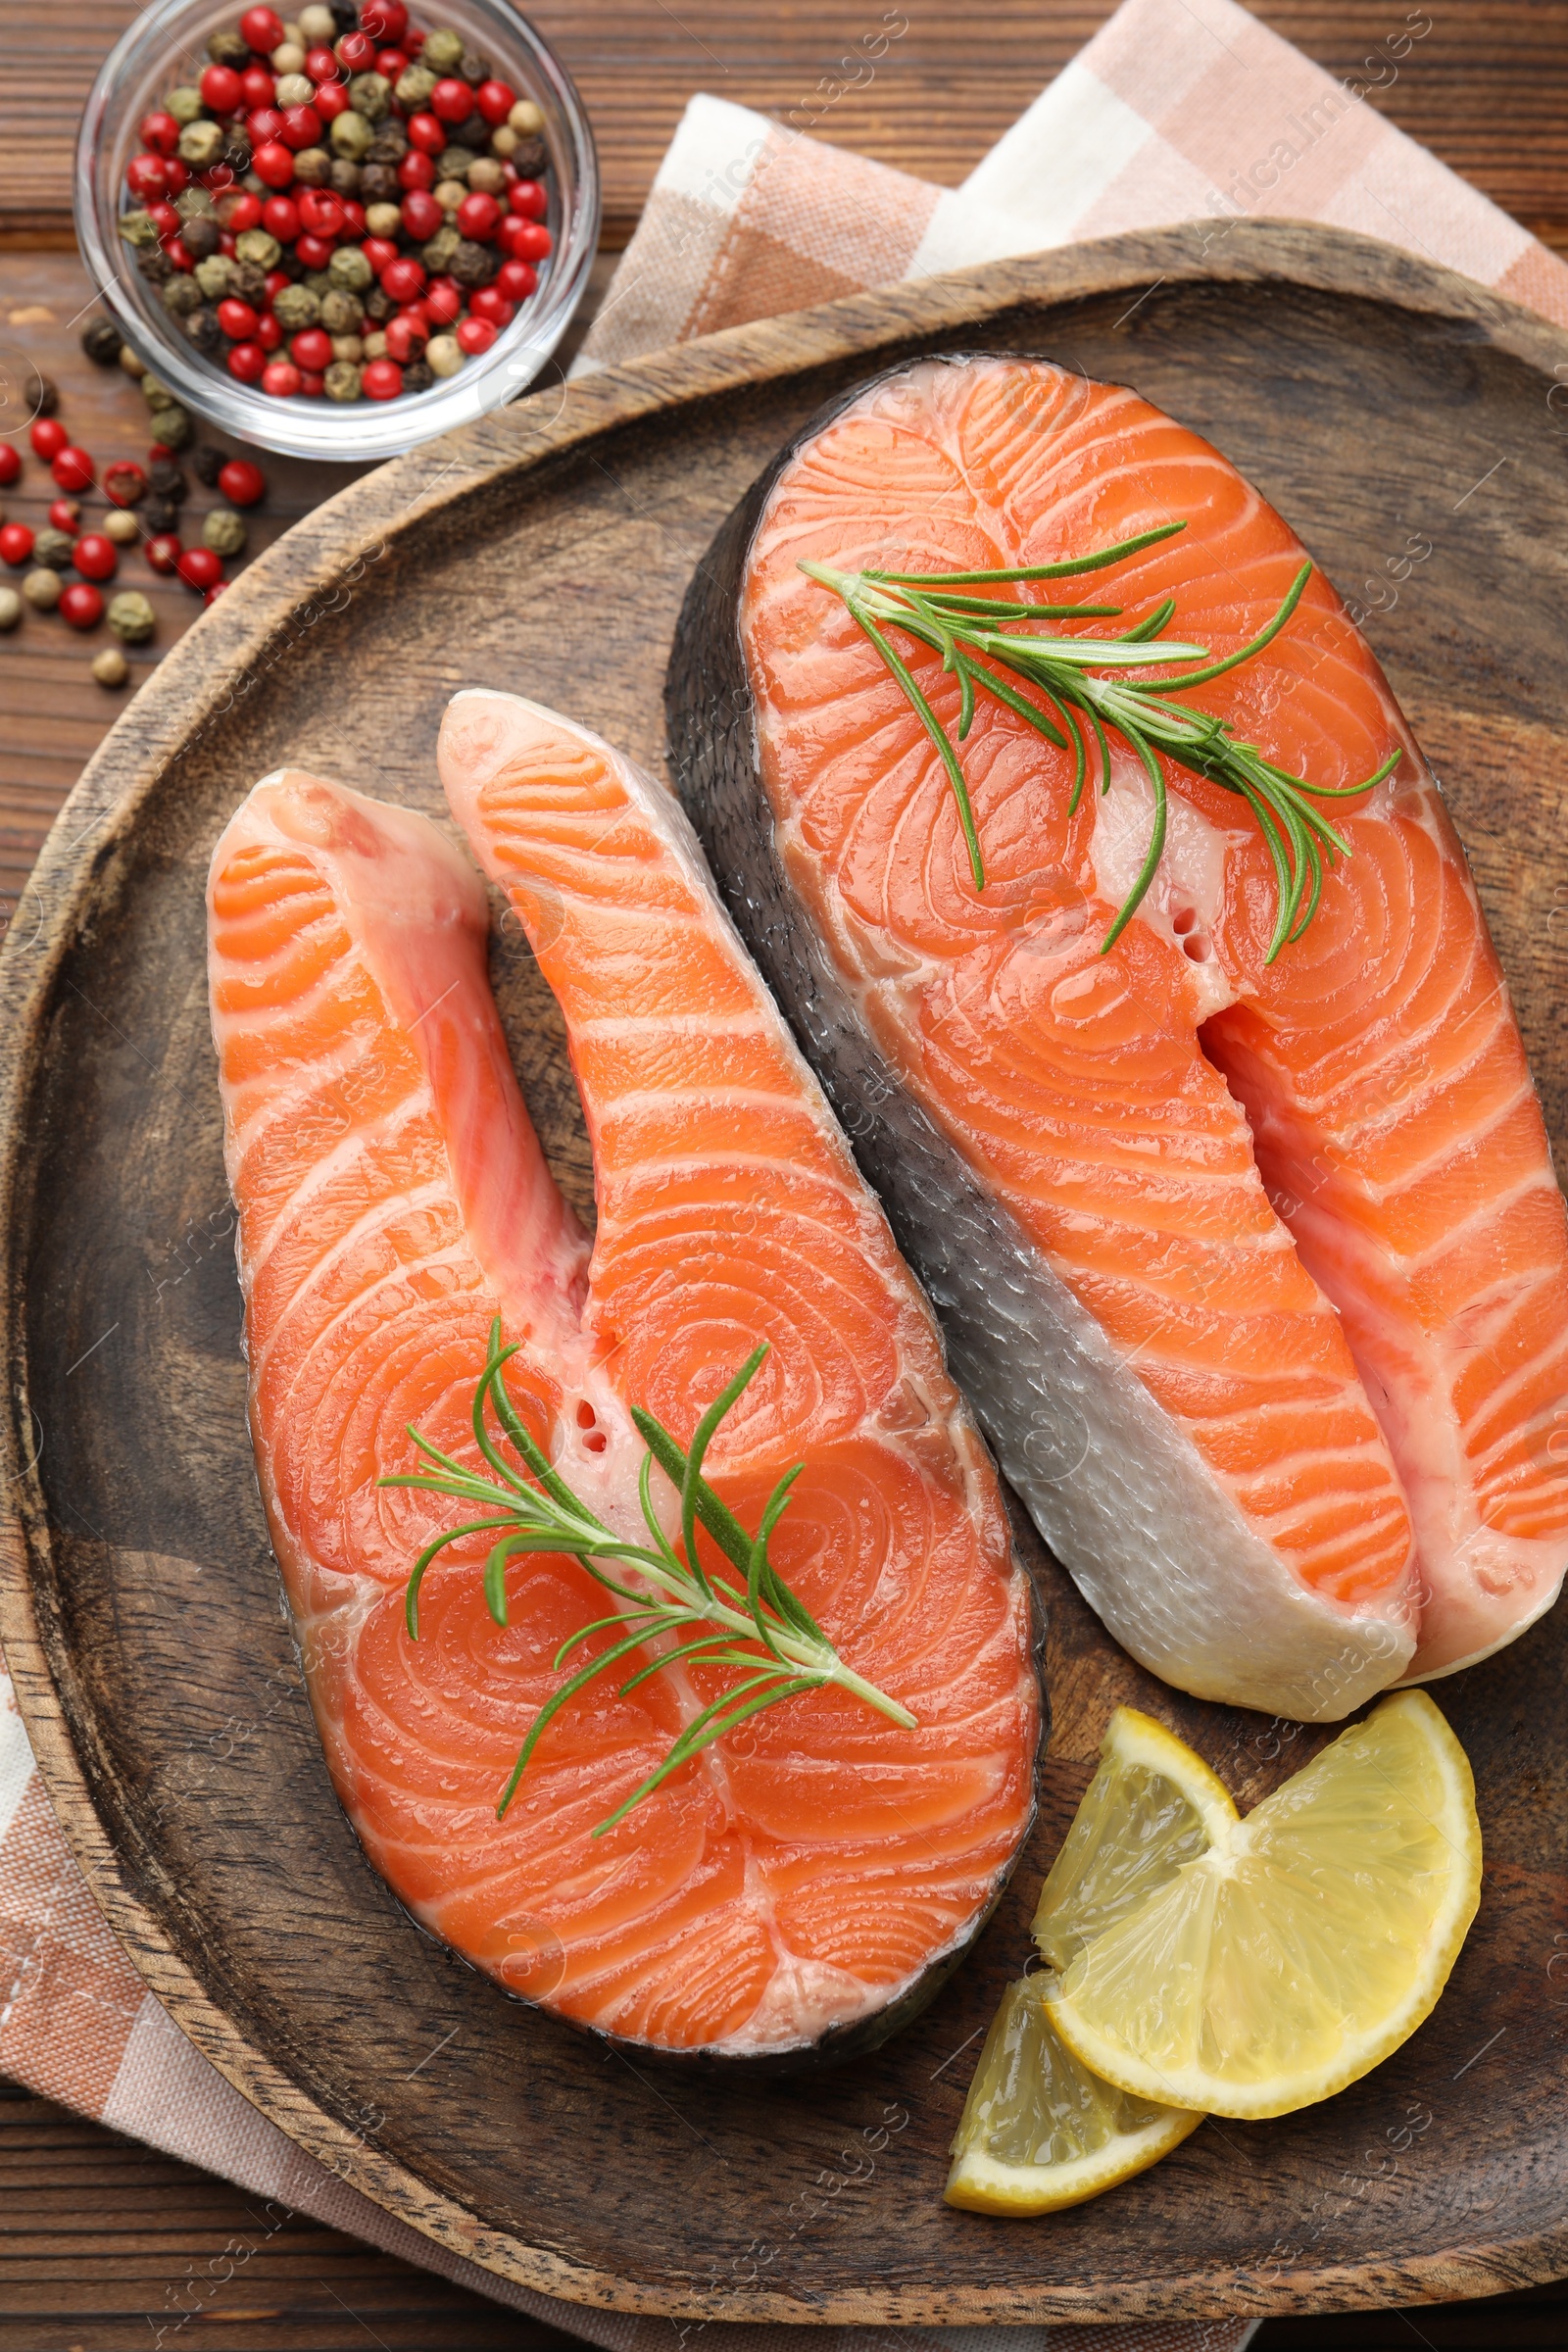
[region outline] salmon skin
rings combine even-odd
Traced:
[[[1128,626],[1173,596],[1172,636],[1231,654],[1279,611],[1304,557],[1291,530],[1217,451],[1133,393],[1035,360],[977,354],[897,368],[812,418],[731,515],[690,586],[665,688],[672,768],[725,896],[944,1321],[952,1365],[1040,1529],[1114,1636],[1162,1678],[1202,1697],[1336,1721],[1388,1683],[1450,1673],[1508,1642],[1553,1602],[1568,1553],[1568,1464],[1551,1445],[1568,1391],[1568,1232],[1536,1094],[1482,910],[1440,792],[1371,653],[1320,572],[1267,650],[1186,697],[1310,785],[1349,787],[1400,753],[1390,779],[1328,809],[1349,841],[1303,934],[1269,962],[1277,888],[1257,822],[1234,794],[1166,760],[1171,831],[1152,890],[1108,953],[1102,948],[1150,844],[1153,795],[1123,738],[1071,812],[1073,760],[985,693],[959,745],[959,690],[935,652],[890,630],[960,757],[986,859],[976,892],[953,790],[912,707],[841,600],[799,565],[922,573],[1002,569],[1080,557],[1185,517],[1186,529],[1088,580],[1001,594],[1114,602]]]
[[[520,914],[563,1008],[595,1153],[600,1222],[591,1246],[548,1172],[517,1089],[486,977],[487,899],[478,873],[430,821],[295,770],[259,783],[217,845],[210,881],[210,965],[260,1484],[331,1778],[367,1854],[416,1919],[513,1992],[629,2046],[783,2066],[873,2047],[927,1999],[983,1925],[1029,1828],[1041,1712],[1030,1606],[990,1457],[946,1371],[935,1324],[811,1078],[718,906],[677,805],[596,738],[509,696],[464,695],[448,713],[439,761],[459,822]],[[699,1415],[760,1340],[770,1352],[709,1453],[705,1472],[749,1530],[782,1468],[806,1464],[771,1544],[774,1564],[853,1666],[917,1717],[911,1732],[831,1686],[783,1699],[688,1762],[601,1838],[592,1834],[659,1764],[694,1714],[739,1678],[699,1658],[616,1694],[628,1667],[590,1682],[550,1723],[502,1819],[496,1804],[540,1708],[562,1684],[559,1645],[615,1605],[576,1558],[536,1552],[510,1561],[504,1630],[484,1607],[482,1535],[440,1552],[424,1577],[413,1641],[404,1591],[417,1552],[473,1508],[381,1479],[422,1467],[405,1425],[482,1472],[468,1416],[496,1316],[510,1344],[509,1388],[532,1437],[582,1500],[617,1533],[641,1537],[633,1404],[649,1406],[687,1446]],[[676,1494],[656,1476],[678,1536]]]

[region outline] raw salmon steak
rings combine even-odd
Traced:
[[[217,846],[210,882],[210,976],[245,1311],[252,1431],[262,1492],[332,1781],[369,1858],[416,1919],[512,1990],[626,2042],[750,2058],[865,2047],[910,2015],[978,1933],[1029,1827],[1040,1718],[1030,1604],[988,1454],[947,1374],[934,1322],[810,1076],[717,904],[676,805],[605,746],[523,702],[470,694],[453,706],[440,756],[458,817],[522,915],[562,1006],[595,1152],[600,1224],[591,1246],[549,1174],[518,1092],[487,980],[487,903],[480,875],[429,820],[293,770],[258,784]],[[420,1590],[417,1641],[405,1625],[405,1586],[419,1550],[473,1507],[378,1481],[422,1467],[405,1425],[482,1471],[469,1417],[494,1317],[519,1348],[507,1373],[532,1437],[586,1504],[620,1534],[639,1537],[637,1403],[688,1445],[698,1417],[760,1341],[771,1350],[708,1456],[707,1474],[749,1530],[782,1468],[807,1465],[772,1541],[773,1563],[853,1666],[918,1719],[906,1731],[840,1688],[788,1696],[684,1765],[604,1836],[593,1835],[736,1674],[701,1661],[662,1668],[621,1696],[627,1667],[591,1681],[549,1724],[503,1817],[497,1802],[538,1712],[565,1678],[551,1663],[563,1641],[617,1605],[574,1557],[541,1552],[511,1560],[504,1630],[484,1606],[482,1536],[439,1553]]]
[[[1120,605],[1121,620],[1053,622],[1064,635],[1128,627],[1173,597],[1171,636],[1227,655],[1250,643],[1281,607],[1304,558],[1292,531],[1215,449],[1134,394],[1042,362],[982,356],[899,368],[809,424],[732,516],[690,590],[668,683],[673,764],[731,908],[825,1084],[946,1326],[951,1363],[1039,1526],[1112,1633],[1155,1673],[1200,1696],[1334,1720],[1389,1682],[1453,1671],[1507,1642],[1552,1603],[1568,1553],[1568,1467],[1548,1446],[1568,1389],[1568,1243],[1538,1100],[1472,880],[1437,786],[1373,657],[1321,572],[1267,649],[1184,697],[1311,786],[1352,787],[1398,752],[1393,775],[1362,797],[1321,805],[1349,841],[1303,934],[1268,961],[1278,890],[1258,822],[1235,793],[1163,758],[1171,830],[1151,891],[1108,953],[1102,946],[1151,842],[1153,793],[1132,746],[1111,733],[1106,793],[1098,757],[1073,813],[1074,760],[986,692],[959,745],[960,690],[935,651],[889,630],[962,760],[986,867],[977,892],[950,781],[913,707],[838,594],[802,570],[984,571],[1078,558],[1182,519],[1181,532],[1088,579],[975,593]]]

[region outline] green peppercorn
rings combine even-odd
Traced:
[[[220,252],[199,262],[193,275],[205,299],[214,303],[223,300],[231,294],[234,266],[231,260]]]
[[[102,686],[113,689],[123,685],[129,676],[128,665],[117,647],[106,647],[96,655],[90,665],[92,677]]]
[[[145,211],[137,209],[125,213],[119,217],[118,230],[122,239],[136,252],[152,251],[159,246],[160,234],[157,225]]]
[[[409,67],[395,84],[395,96],[409,115],[423,108],[433,91],[440,76],[422,62]],[[428,56],[430,44],[427,40],[424,54]]]
[[[23,616],[23,605],[21,597],[15,589],[8,586],[0,589],[0,631],[8,632],[16,628]]]
[[[225,133],[217,122],[204,119],[189,122],[180,132],[177,151],[180,160],[195,172],[210,170],[218,162],[225,142]]]
[[[139,591],[122,591],[113,597],[108,606],[107,618],[109,629],[123,643],[141,644],[151,640],[156,628],[156,613],[148,598]]]
[[[362,159],[370,142],[372,135],[371,126],[364,116],[351,110],[340,114],[331,122],[329,135],[333,151],[354,161]]]
[[[378,73],[371,71],[357,74],[349,81],[348,88],[352,109],[372,124],[379,122],[388,113],[392,96],[392,83]]]
[[[211,510],[203,520],[203,542],[209,549],[227,559],[242,554],[246,543],[246,528],[242,516],[232,509],[220,506]]]
[[[163,110],[169,114],[183,127],[203,118],[203,101],[198,87],[186,85],[174,89],[166,96]]]
[[[427,36],[421,55],[438,75],[451,75],[456,72],[467,47],[463,35],[451,27],[444,27],[431,31]]]
[[[179,273],[171,276],[162,289],[162,300],[165,307],[173,318],[187,318],[202,306],[202,292],[191,273]]]
[[[194,261],[200,263],[220,253],[221,233],[217,218],[209,215],[195,217],[185,222],[181,235],[181,240]]]
[[[326,397],[333,402],[344,404],[356,401],[361,397],[362,368],[347,358],[338,358],[324,370],[323,387]]]
[[[363,308],[356,296],[346,290],[334,287],[321,299],[319,323],[332,335],[357,334],[363,318]]]
[[[281,257],[281,247],[278,241],[263,228],[253,228],[240,233],[236,240],[235,258],[244,263],[252,263],[266,273],[275,270]]]
[[[347,292],[362,293],[371,284],[374,272],[369,262],[358,245],[343,245],[335,250],[329,264],[329,275],[334,286]],[[349,119],[345,116],[337,118],[339,122]]]
[[[122,343],[120,330],[111,319],[100,315],[92,319],[83,331],[80,340],[83,353],[94,365],[110,368],[118,364]]]
[[[242,73],[250,63],[250,48],[244,37],[231,27],[215,31],[207,39],[208,56],[216,63],[228,66]]]
[[[156,410],[152,418],[158,440],[168,449],[178,449],[188,441],[192,429],[189,415],[183,407],[174,403]]]
[[[185,224],[198,218],[212,217],[217,213],[213,194],[203,185],[193,180],[174,197],[174,208]]]
[[[441,155],[438,167],[442,179],[466,181],[470,171],[478,159],[475,154],[465,146],[454,144],[448,146]]]
[[[149,370],[144,370],[140,379],[143,398],[150,409],[172,405],[176,397],[170,387]]]
[[[320,313],[320,302],[317,294],[304,284],[296,283],[279,288],[273,302],[273,315],[287,335],[318,325]]]
[[[434,276],[447,273],[454,256],[463,240],[454,222],[448,221],[420,248],[421,258],[429,273]]]
[[[299,281],[318,297],[318,301],[323,299],[332,289],[332,282],[329,272],[325,270],[307,271],[305,276]]]
[[[294,162],[295,178],[302,185],[312,187],[323,187],[328,180],[332,160],[325,149],[318,146],[302,150],[295,155]]]

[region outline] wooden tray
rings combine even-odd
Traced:
[[[1559,1152],[1568,1140],[1568,872],[1558,813],[1568,758],[1568,336],[1446,274],[1346,236],[1277,226],[1169,231],[976,270],[717,336],[496,417],[365,479],[298,524],[164,662],[94,760],[52,834],[0,965],[0,1300],[10,1356],[3,1434],[3,1639],[41,1766],[76,1853],[137,1965],[188,2034],[266,2113],[345,2178],[453,2249],[554,2294],[679,2318],[966,2322],[1308,2310],[1483,2293],[1568,2270],[1568,1993],[1567,1613],[1438,1692],[1475,1762],[1490,1865],[1480,1919],[1437,2015],[1396,2057],[1332,2104],[1269,2125],[1207,2124],[1157,2171],[1092,2205],[1031,2226],[954,2214],[939,2202],[946,2147],[996,1994],[1025,1956],[1028,1910],[1115,1700],[1130,1696],[1180,1728],[1250,1804],[1306,1756],[1319,1735],[1177,1698],[1132,1668],[1030,1542],[1050,1608],[1054,1728],[1037,1837],[977,1954],[915,2026],[880,2054],[820,2080],[744,2086],[614,2054],[509,1999],[415,1929],[366,1863],[330,1793],[283,1624],[244,1430],[240,1318],[205,999],[202,883],[214,836],[253,778],[288,758],[434,811],[434,735],[449,693],[470,682],[516,686],[584,719],[657,769],[665,652],[687,579],[720,517],[789,430],[833,391],[906,352],[982,346],[1043,352],[1136,385],[1217,441],[1289,515],[1367,623],[1453,802],[1509,971]],[[565,1187],[587,1208],[591,1173],[554,1004],[510,925],[496,934],[495,974],[529,1102]]]

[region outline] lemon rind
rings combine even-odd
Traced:
[[[1121,1764],[1142,1764],[1177,1785],[1200,1816],[1210,1844],[1216,1843],[1223,1829],[1234,1826],[1240,1817],[1233,1799],[1223,1783],[1201,1757],[1156,1719],[1123,1704],[1114,1710],[1101,1748],[1102,1760],[1113,1755]]]
[[[1027,2217],[1062,2210],[1091,2199],[1152,2166],[1176,2147],[1204,2120],[1200,2112],[1177,2111],[1152,2122],[1136,2132],[1119,2134],[1101,2149],[1058,2166],[1007,2165],[976,2148],[955,2158],[944,2193],[946,2202],[960,2209],[1003,2216]]]
[[[1468,1868],[1454,1872],[1446,1903],[1434,1920],[1431,1955],[1403,2005],[1348,2046],[1341,2064],[1297,2075],[1281,2096],[1281,2079],[1250,2091],[1195,2068],[1170,2075],[1145,2065],[1081,2019],[1059,1992],[1049,2000],[1052,2022],[1062,2042],[1086,2069],[1130,2095],[1180,2109],[1195,2109],[1233,2120],[1265,2120],[1326,2099],[1362,2078],[1407,2040],[1431,2013],[1445,1987],[1479,1903],[1483,1860],[1475,1823],[1473,1779],[1467,1757],[1444,1716],[1423,1690],[1408,1689],[1391,1695],[1382,1705],[1421,1713],[1445,1788],[1444,1826],[1456,1852],[1468,1854]]]

